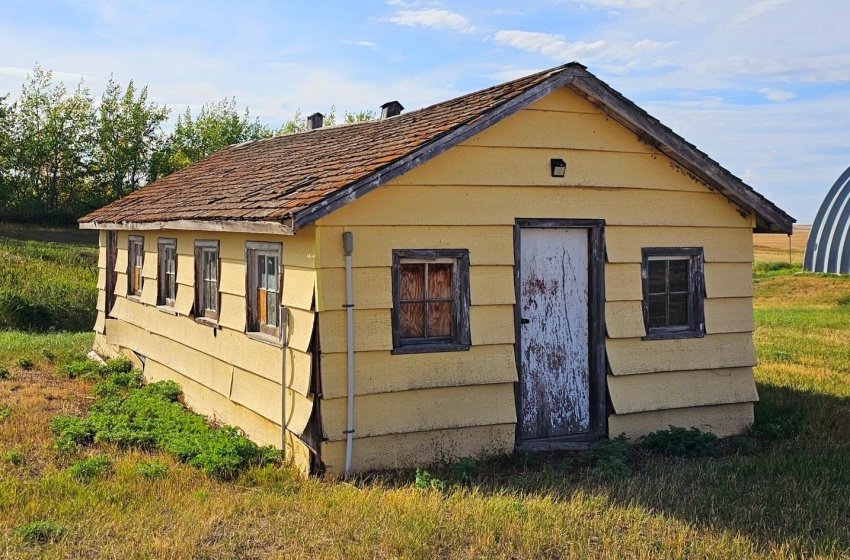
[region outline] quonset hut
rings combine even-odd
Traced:
[[[806,247],[803,266],[806,271],[845,274],[850,273],[850,217],[850,167],[839,178],[830,190],[818,211],[810,232]]]

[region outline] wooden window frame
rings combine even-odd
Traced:
[[[143,236],[130,235],[128,238],[128,266],[127,270],[128,280],[127,296],[133,298],[141,298],[144,285],[144,280],[143,273],[145,253]],[[140,261],[136,267],[137,257],[140,257]],[[138,269],[138,276],[135,275]]]
[[[175,238],[158,238],[157,243],[157,289],[157,305],[165,307],[173,308],[176,302],[177,284],[177,255],[176,251],[177,241]],[[173,257],[173,272],[169,273],[168,268],[168,263],[169,249]],[[173,293],[169,293],[169,287],[173,287]]]
[[[221,273],[220,245],[218,240],[195,240],[194,245],[195,267],[195,321],[202,323],[210,323],[214,325],[218,324],[221,306],[220,280]],[[203,303],[208,301],[207,288],[208,279],[204,279],[204,253],[214,250],[216,266],[215,291],[215,309],[206,308]]]
[[[643,295],[642,308],[646,335],[642,340],[657,340],[699,338],[705,335],[704,305],[705,291],[704,252],[702,247],[686,247],[680,248],[656,247],[642,249],[642,287]],[[688,325],[669,327],[656,327],[650,328],[649,317],[649,262],[660,260],[685,260],[689,261],[688,276]]]
[[[247,242],[245,250],[246,260],[246,332],[260,337],[278,339],[280,338],[281,316],[280,312],[283,284],[282,243],[256,242]],[[259,287],[259,278],[257,273],[256,260],[258,255],[273,256],[277,259],[277,282],[276,299],[277,305],[276,322],[274,326],[260,322],[260,315],[257,294]]]
[[[392,250],[392,295],[393,299],[392,320],[393,354],[403,354],[460,351],[466,351],[471,347],[470,324],[469,251],[465,249],[402,250]],[[405,339],[400,337],[401,323],[401,267],[402,263],[452,263],[452,337]]]

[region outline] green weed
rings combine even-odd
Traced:
[[[447,486],[445,481],[431,475],[428,471],[417,468],[412,486],[417,489],[434,489],[443,492],[446,490]]]
[[[12,408],[9,406],[4,406],[0,407],[0,422],[4,421],[9,418],[10,415],[11,417],[12,412]]]
[[[64,526],[58,523],[48,520],[39,520],[18,527],[17,532],[22,541],[27,544],[39,544],[54,543],[60,541],[64,537],[66,530]]]
[[[0,364],[0,380],[10,379],[10,372],[7,366]]]
[[[149,479],[156,479],[164,477],[167,473],[169,469],[168,465],[157,461],[142,461],[137,466],[137,472],[142,476]]]
[[[86,483],[106,473],[112,467],[112,461],[109,456],[101,454],[77,461],[66,470],[72,477],[81,482]]]
[[[28,357],[21,357],[15,361],[15,366],[26,371],[32,370],[35,365],[33,361]]]
[[[470,457],[464,457],[459,459],[451,465],[450,471],[452,483],[468,486],[472,484],[477,479],[479,471],[479,466],[477,461]]]
[[[694,428],[686,429],[686,428],[670,426],[668,430],[661,430],[645,435],[638,439],[638,444],[642,450],[653,453],[686,458],[707,457],[719,455],[719,439],[717,435]]]
[[[3,457],[5,461],[13,465],[18,466],[22,465],[24,460],[24,456],[19,450],[15,449],[11,449],[5,453]]]
[[[590,474],[594,477],[604,481],[611,481],[630,476],[633,472],[632,465],[637,457],[635,450],[623,434],[613,439],[602,440],[593,449],[583,452],[580,458],[580,462],[590,466]]]

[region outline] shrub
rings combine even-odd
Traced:
[[[92,430],[89,424],[85,419],[75,416],[57,416],[52,419],[50,428],[56,439],[56,447],[61,451],[71,450],[92,441],[93,435]]]
[[[646,451],[665,455],[689,458],[712,456],[716,456],[719,451],[718,443],[719,439],[714,433],[704,432],[696,428],[686,429],[686,428],[670,426],[668,430],[660,430],[641,437],[638,441],[641,448]]]
[[[65,536],[65,527],[55,522],[48,520],[39,520],[18,527],[17,532],[24,543],[31,544],[35,544],[54,543],[59,541]]]
[[[98,455],[78,461],[68,467],[67,472],[73,477],[81,482],[86,483],[91,481],[92,479],[105,473],[109,470],[112,464],[112,460],[106,455]]]
[[[10,372],[7,366],[0,364],[0,380],[10,379]]]
[[[435,489],[441,491],[446,491],[446,483],[438,478],[431,475],[428,471],[422,470],[417,468],[413,487],[419,489]]]
[[[27,371],[33,369],[35,364],[30,358],[26,357],[21,357],[14,363],[17,367]]]
[[[451,481],[455,484],[470,485],[477,479],[479,471],[479,465],[473,458],[467,457],[461,458],[451,466]]]
[[[596,478],[608,481],[626,477],[632,474],[632,464],[636,458],[636,452],[623,434],[613,439],[602,440],[592,449],[583,453],[580,458],[581,463],[590,465],[590,474]]]
[[[156,479],[161,478],[167,474],[169,468],[168,465],[155,461],[141,461],[137,467],[137,472],[142,476],[149,479]]]
[[[57,371],[60,376],[71,378],[80,378],[91,381],[101,380],[115,374],[123,374],[130,373],[133,369],[132,362],[125,357],[121,356],[107,361],[105,365],[98,362],[87,357],[81,357],[68,362],[60,366]]]

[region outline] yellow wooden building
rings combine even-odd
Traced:
[[[335,473],[421,465],[458,457],[502,454],[517,450],[577,448],[623,433],[631,437],[672,426],[697,427],[723,436],[741,432],[752,422],[755,391],[751,268],[753,232],[790,232],[794,219],[575,62],[406,114],[397,102],[385,104],[380,120],[325,128],[314,114],[307,132],[232,146],[82,218],[81,226],[102,232],[95,350],[104,355],[127,354],[138,362],[148,380],[178,380],[192,409],[238,426],[260,444],[285,445],[287,455],[306,471]]]

